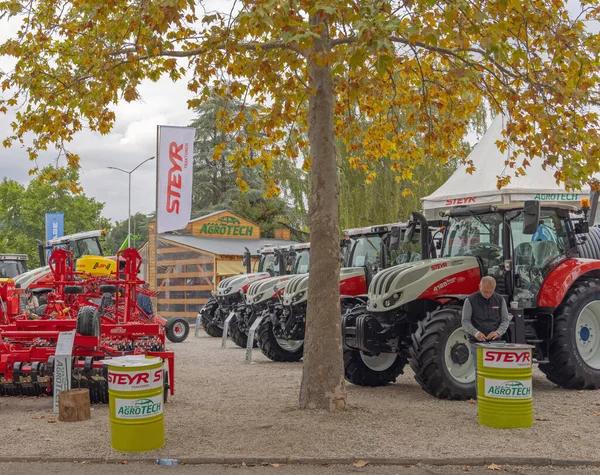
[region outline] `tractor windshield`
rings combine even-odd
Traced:
[[[0,260],[0,278],[13,278],[27,271],[25,261],[21,261],[15,260],[16,261],[6,260]]]
[[[446,233],[442,257],[469,256],[480,258],[486,275],[494,275],[499,272],[503,260],[502,243],[503,215],[498,213],[476,214],[464,216],[455,216],[451,217]]]
[[[259,272],[271,272],[277,274],[279,270],[279,263],[274,253],[270,252],[272,253],[264,254],[261,257],[259,265]]]
[[[389,249],[389,254],[387,261],[391,267],[392,266],[414,262],[422,260],[421,249],[421,237],[418,229],[413,235],[411,241],[407,243],[404,242],[404,238],[405,230],[402,230],[397,239],[390,241],[389,245],[385,246]]]
[[[348,252],[345,266],[350,267],[379,266],[381,262],[380,254],[382,237],[378,235],[360,235],[362,236],[351,237],[352,244],[349,254]]]
[[[294,265],[292,272],[294,274],[303,274],[309,272],[310,258],[310,249],[302,249],[297,251],[296,250],[296,255]]]

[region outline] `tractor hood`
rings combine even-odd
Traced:
[[[304,274],[302,275],[296,276],[288,282],[285,288],[283,295],[283,305],[289,306],[290,305],[295,305],[299,303],[307,300],[307,294],[309,274]]]
[[[468,294],[476,292],[481,278],[479,264],[475,257],[453,257],[427,260],[395,266],[381,271],[374,277],[369,287],[367,310],[373,312],[386,312],[419,299],[435,299],[443,295]]]
[[[19,285],[22,290],[26,289],[34,283],[41,279],[44,280],[52,280],[53,276],[49,266],[45,266],[39,268],[33,269],[22,274],[13,279],[15,283],[15,285]]]
[[[267,301],[276,297],[278,292],[281,292],[295,276],[293,275],[287,275],[283,276],[278,276],[260,280],[251,284],[246,293],[246,301],[247,305],[256,305]]]
[[[340,269],[340,295],[352,296],[361,295],[366,293],[366,280],[365,269],[362,267],[346,267]],[[283,295],[283,305],[296,305],[307,300],[308,280],[308,274],[304,274],[294,278],[288,284]]]
[[[244,274],[224,279],[218,284],[216,296],[219,297],[223,297],[234,294],[248,287],[252,283],[258,280],[269,278],[270,274],[266,272],[261,273]]]

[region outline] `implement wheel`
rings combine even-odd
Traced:
[[[172,317],[167,320],[165,326],[165,330],[167,338],[172,342],[176,343],[183,342],[187,337],[189,333],[189,324],[186,319],[179,317]]]

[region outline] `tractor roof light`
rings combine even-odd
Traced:
[[[589,198],[582,198],[580,204],[581,208],[585,210],[589,210],[590,206],[590,202]]]

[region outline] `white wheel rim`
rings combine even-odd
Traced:
[[[476,373],[475,361],[471,352],[469,336],[461,327],[453,332],[447,340],[445,348],[444,356],[446,367],[451,377],[458,382],[465,384],[474,382]],[[457,345],[465,345],[468,352],[467,360],[463,363],[457,362],[452,358],[452,352],[453,348],[456,350]]]
[[[600,369],[600,301],[593,301],[584,307],[577,318],[575,340],[576,338],[576,346],[579,354],[585,363],[593,369]]]
[[[177,322],[173,327],[173,331],[175,335],[175,336],[180,337],[184,335],[185,333],[185,327],[183,323],[179,322]]]
[[[280,347],[284,350],[288,352],[294,352],[301,348],[303,344],[303,340],[294,340],[276,339],[277,342]]]
[[[381,353],[378,355],[368,355],[361,351],[360,350],[360,355],[363,362],[368,368],[374,371],[380,372],[384,371],[388,369],[393,365],[397,358],[397,353]]]

